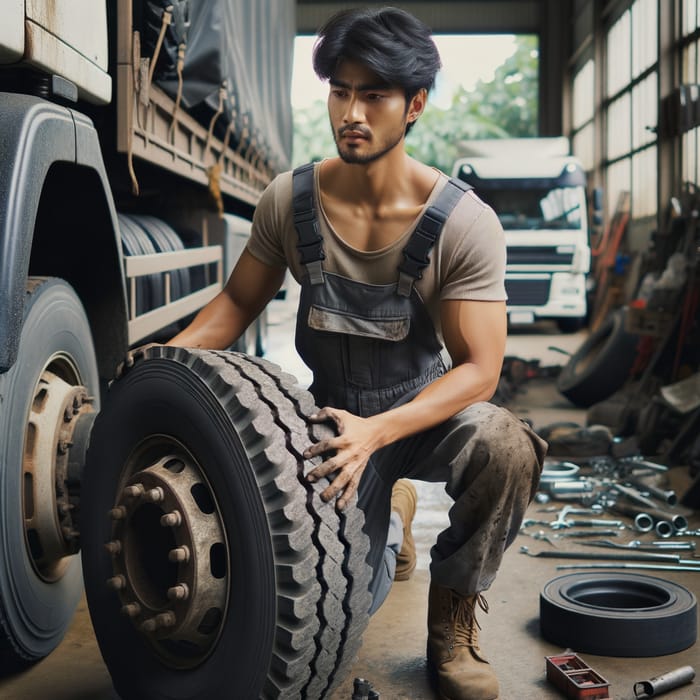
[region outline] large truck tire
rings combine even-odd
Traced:
[[[639,335],[625,331],[625,308],[613,311],[598,328],[592,332],[570,358],[557,377],[557,389],[574,404],[586,408],[605,399],[621,388],[628,378],[635,359]]]
[[[27,284],[18,359],[11,369],[0,376],[0,672],[7,673],[46,656],[60,643],[71,620],[83,589],[76,522],[79,505],[76,488],[79,475],[72,473],[71,446],[81,447],[89,433],[85,428],[98,408],[98,374],[90,327],[80,300],[68,284],[56,278],[30,278]]]
[[[352,502],[341,512],[318,496],[329,481],[311,484],[303,477],[319,459],[303,460],[304,448],[330,430],[306,420],[316,409],[312,396],[276,365],[244,354],[154,346],[111,386],[93,429],[83,485],[83,563],[87,598],[97,640],[117,693],[126,700],[326,698],[348,674],[368,622],[370,569],[365,561],[369,550],[362,511]]]

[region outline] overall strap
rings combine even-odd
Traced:
[[[324,280],[321,262],[325,257],[322,246],[322,238],[319,232],[314,194],[314,163],[310,163],[297,167],[293,172],[293,219],[298,238],[297,248],[299,252],[301,264],[306,268],[311,284],[322,284]]]
[[[398,295],[409,297],[415,281],[422,278],[422,272],[428,265],[430,252],[439,237],[445,222],[457,203],[465,193],[473,188],[465,182],[451,177],[436,198],[434,203],[427,208],[403,251],[404,260],[399,266]]]

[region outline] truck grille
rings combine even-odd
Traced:
[[[507,249],[507,264],[512,265],[570,265],[573,260],[573,250],[566,252],[557,252],[557,246],[523,247],[519,246],[514,247],[510,246]]]
[[[550,279],[536,279],[532,280],[524,279],[506,279],[505,284],[508,297],[507,306],[518,306],[543,305],[547,303],[549,297],[550,283]]]

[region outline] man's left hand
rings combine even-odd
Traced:
[[[334,453],[307,474],[307,479],[312,482],[335,472],[336,476],[332,482],[321,494],[322,500],[329,501],[337,497],[337,509],[342,510],[356,493],[363,472],[372,453],[381,446],[379,434],[371,419],[359,417],[342,409],[325,407],[316,414],[309,417],[310,421],[318,423],[331,421],[336,425],[337,436],[320,440],[305,451],[303,456],[306,460],[319,455]]]

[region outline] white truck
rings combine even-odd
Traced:
[[[452,175],[471,184],[479,196],[496,210],[505,232],[507,248],[506,288],[508,296],[507,308],[510,324],[529,324],[539,319],[554,319],[562,332],[572,332],[584,325],[587,313],[587,275],[591,265],[590,234],[586,194],[586,175],[580,162],[569,154],[569,141],[564,137],[548,138],[513,138],[474,140],[461,144],[467,154],[455,163]]]

